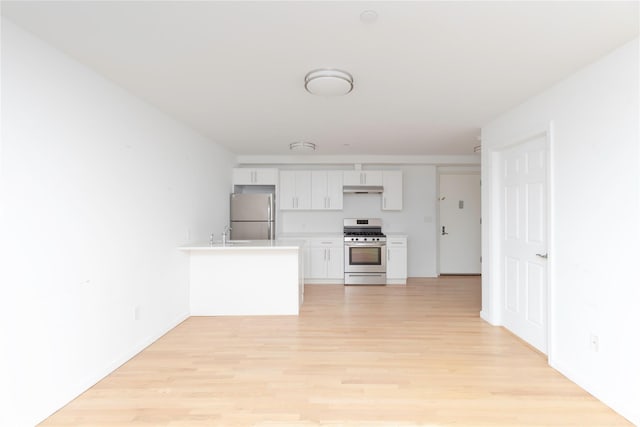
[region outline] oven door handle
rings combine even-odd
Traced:
[[[374,243],[365,243],[347,242],[349,243],[345,243],[345,246],[350,247],[375,247],[386,246],[386,242]]]

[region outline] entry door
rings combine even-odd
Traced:
[[[501,240],[500,258],[502,275],[502,313],[504,326],[545,354],[547,350],[547,212],[547,174],[548,152],[546,134],[543,134],[501,152],[500,171]]]
[[[481,274],[481,197],[480,174],[444,174],[439,177],[440,185],[440,213],[439,242],[439,274]]]

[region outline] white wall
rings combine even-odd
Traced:
[[[550,273],[551,293],[550,317],[551,333],[549,360],[551,365],[634,423],[640,425],[640,342],[638,338],[640,321],[640,290],[637,267],[640,259],[640,201],[639,70],[638,43],[636,39],[543,93],[498,118],[483,128],[483,218],[491,217],[490,193],[491,183],[491,149],[547,128],[552,121],[551,166],[552,211],[550,221],[551,244],[549,254],[554,266]],[[493,251],[488,220],[484,222],[484,232],[483,315],[491,321],[500,324],[499,305],[500,290],[493,287],[490,262]],[[589,338],[592,333],[599,335],[600,347],[597,353],[590,349]]]
[[[394,166],[384,165],[368,165],[362,170],[403,170],[403,211],[387,211],[381,209],[381,194],[345,194],[343,211],[280,211],[280,232],[288,234],[322,232],[341,234],[343,229],[343,219],[357,217],[383,219],[383,231],[387,233],[402,233],[408,235],[408,276],[413,277],[437,277],[436,262],[437,252],[435,231],[437,226],[436,197],[436,167],[431,165],[398,165]],[[296,169],[312,169],[331,170],[329,166],[303,165]],[[290,165],[275,165],[281,169],[288,169]]]
[[[221,231],[228,220],[228,195],[234,156],[134,97],[113,84],[3,19],[2,24],[2,127],[1,166],[2,234],[0,314],[2,359],[0,369],[0,425],[33,425],[43,419],[188,316],[188,282],[187,255],[175,249],[189,240],[205,240],[212,230]],[[140,320],[134,320],[137,307]]]

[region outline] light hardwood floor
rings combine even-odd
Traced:
[[[42,425],[105,426],[153,425],[180,426],[214,425],[303,426],[320,425],[343,426],[625,426],[631,424],[548,366],[544,357],[502,328],[490,326],[480,319],[480,279],[476,277],[449,277],[438,279],[414,279],[406,286],[348,287],[329,285],[306,285],[305,302],[300,316],[238,317],[191,317],[50,418]]]

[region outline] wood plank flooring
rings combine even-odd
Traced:
[[[414,279],[406,286],[368,287],[348,287],[329,285],[307,285],[301,316],[237,317],[191,317],[127,363],[44,422],[45,426],[246,426],[450,426],[627,426],[631,424],[548,366],[544,357],[502,328],[490,326],[480,319],[480,277],[449,277],[437,279]]]

